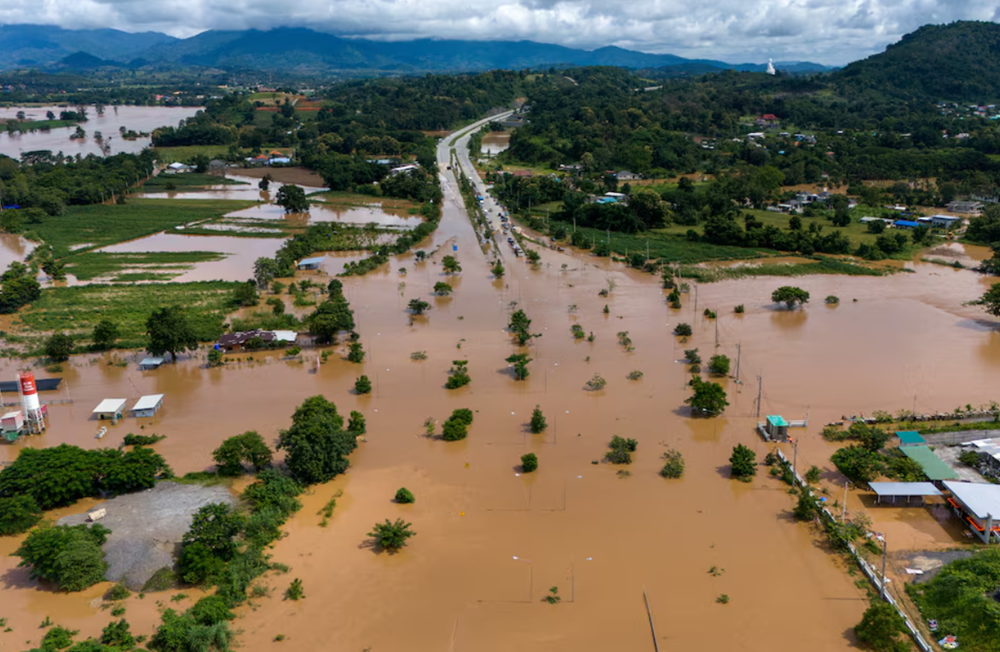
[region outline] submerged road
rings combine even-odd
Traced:
[[[469,154],[469,141],[471,136],[488,123],[497,120],[502,120],[513,114],[512,110],[487,117],[457,131],[442,139],[438,146],[437,153],[438,165],[443,179],[450,187],[452,191],[462,202],[458,176],[460,170],[472,181],[478,195],[484,197],[483,207],[487,212],[488,220],[499,219],[500,206],[487,192],[487,185],[478,175]],[[502,253],[506,249],[502,231],[494,229],[494,238],[497,250]],[[458,169],[449,170],[448,166],[452,164],[451,151],[455,152]],[[463,214],[468,218],[463,202]]]

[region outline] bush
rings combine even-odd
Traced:
[[[65,591],[79,591],[102,581],[108,567],[100,547],[106,540],[110,530],[99,525],[92,526],[81,525],[77,526],[49,526],[36,529],[31,532],[14,554],[22,559],[19,565],[31,567],[31,578],[53,582]]]
[[[695,348],[690,350],[684,350],[685,358],[689,364],[699,364],[702,360],[699,354],[699,349]]]
[[[408,310],[416,315],[421,315],[432,306],[427,302],[416,298],[412,299],[408,302]]]
[[[796,519],[802,521],[810,521],[816,518],[820,514],[820,509],[815,498],[811,494],[808,488],[804,487],[798,490],[798,496],[796,505],[793,510],[793,514]]]
[[[69,336],[63,333],[55,333],[48,338],[45,343],[44,348],[45,355],[54,362],[63,362],[68,360],[74,348],[73,339]]]
[[[613,449],[606,454],[605,457],[611,464],[631,464],[632,461],[630,451],[623,449]]]
[[[285,593],[285,599],[297,601],[305,598],[302,581],[298,578],[295,577]]]
[[[627,380],[640,380],[644,375],[643,371],[637,370],[632,370],[627,376]]]
[[[981,462],[982,458],[981,454],[979,452],[971,450],[965,450],[960,453],[958,459],[963,464],[974,468],[978,468]],[[4,511],[0,507],[0,515]]]
[[[453,290],[452,286],[447,283],[443,282],[436,282],[433,288],[433,293],[439,296],[449,296]]]
[[[680,323],[675,327],[674,331],[674,335],[679,336],[691,336],[693,332],[692,328],[689,324],[685,323]]]
[[[217,595],[211,595],[200,598],[185,614],[201,625],[209,626],[235,619],[235,615],[230,609],[223,598]]]
[[[225,361],[225,357],[223,351],[214,348],[209,350],[207,357],[207,366],[210,368],[218,367],[223,365]]]
[[[903,652],[912,648],[903,638],[908,632],[905,622],[892,605],[873,597],[871,604],[864,614],[862,620],[854,629],[857,639],[876,652]]]
[[[808,470],[805,475],[805,479],[808,484],[817,484],[821,477],[821,472],[818,466],[813,465]]]
[[[828,295],[825,300],[825,303],[830,305],[834,305],[839,304],[839,300],[840,301],[838,297],[834,295]]]
[[[524,473],[534,472],[538,467],[538,457],[533,453],[529,453],[521,456],[522,469]]]
[[[631,452],[635,452],[637,448],[637,440],[631,438],[627,439],[614,435],[609,443],[609,447],[613,449],[622,449]]]
[[[458,421],[448,420],[442,426],[442,439],[446,441],[457,441],[465,439],[468,433],[466,425]]]
[[[124,600],[131,596],[132,592],[122,583],[117,583],[110,589],[106,595],[106,599],[110,601],[119,601]]]
[[[746,311],[745,310],[744,304],[739,304],[734,307],[734,313],[738,314],[742,314]]]
[[[534,434],[541,434],[547,427],[547,422],[541,410],[539,405],[536,405],[532,413],[530,424],[530,431]]]
[[[587,389],[594,391],[598,391],[604,388],[606,384],[606,380],[599,374],[595,374],[592,378],[586,382]]]
[[[724,355],[714,355],[710,358],[708,370],[710,374],[717,376],[727,376],[730,370],[730,359]]]
[[[398,503],[403,504],[411,504],[415,502],[415,498],[412,492],[402,486],[395,494],[394,500]]]
[[[748,483],[755,475],[757,471],[756,458],[755,452],[742,444],[738,444],[733,450],[730,460],[732,477]]]
[[[357,394],[362,395],[369,394],[372,390],[372,384],[367,375],[361,375],[355,380],[354,389]]]
[[[461,408],[453,411],[452,415],[450,416],[449,420],[459,422],[466,426],[470,426],[473,422],[474,414],[469,408]]]
[[[159,435],[155,434],[151,435],[137,435],[130,433],[125,435],[123,442],[124,445],[129,446],[151,446],[165,439],[166,435]]]
[[[669,449],[663,453],[664,466],[661,468],[660,475],[665,478],[675,479],[683,476],[685,465],[682,454],[678,451],[673,449]]]
[[[129,624],[125,619],[109,623],[103,630],[100,639],[101,644],[122,650],[132,650],[135,646],[136,641],[131,632]]]
[[[366,419],[363,414],[357,411],[351,411],[349,418],[347,430],[356,435],[364,435],[366,432]]]
[[[100,350],[104,350],[112,348],[119,337],[119,330],[117,325],[111,321],[106,319],[99,322],[93,329],[92,336],[93,348]]]
[[[368,533],[369,536],[374,538],[376,549],[380,551],[384,550],[390,553],[394,553],[407,545],[407,540],[417,534],[409,529],[413,524],[405,522],[401,519],[396,519],[393,523],[386,519],[384,523],[378,523],[373,526],[373,531]]]
[[[254,431],[248,431],[243,434],[228,438],[211,454],[217,465],[217,473],[222,476],[238,476],[244,472],[244,464],[248,464],[255,472],[259,472],[271,464],[272,452],[260,435]]]
[[[467,371],[467,367],[468,361],[458,360],[454,360],[453,365],[449,370],[449,375],[445,387],[448,389],[456,389],[465,386],[471,382],[471,378]]]
[[[637,449],[637,441],[634,439],[627,439],[614,435],[609,444],[610,451],[605,456],[608,461],[614,464],[631,464],[631,453]]]
[[[349,352],[347,357],[348,361],[359,364],[363,362],[365,355],[362,344],[359,342],[351,342],[349,345]]]
[[[29,495],[19,495],[0,499],[0,535],[5,536],[23,533],[35,525],[41,520],[42,512],[34,498]]]

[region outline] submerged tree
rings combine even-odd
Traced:
[[[788,309],[793,309],[799,304],[804,304],[808,302],[810,297],[809,292],[794,286],[782,286],[775,290],[772,294],[771,298],[774,303],[785,303]]]
[[[748,483],[756,475],[757,469],[755,452],[748,447],[742,444],[738,444],[733,450],[730,460],[732,477]]]
[[[384,523],[376,523],[373,527],[373,531],[367,534],[375,539],[376,550],[383,550],[391,554],[396,552],[407,545],[407,540],[411,537],[417,534],[409,529],[413,525],[398,518],[394,522],[390,522],[387,518]]]
[[[309,211],[309,203],[304,191],[301,187],[292,184],[280,186],[275,199],[275,203],[284,208],[285,212],[298,213],[304,213]]]
[[[146,324],[149,341],[146,349],[153,355],[162,355],[169,353],[173,361],[176,361],[177,353],[187,350],[193,351],[197,349],[198,341],[193,329],[188,321],[186,312],[180,306],[162,307],[153,312],[147,320]]]
[[[514,374],[516,380],[523,380],[528,377],[529,373],[527,366],[532,360],[527,354],[523,353],[513,354],[506,359],[507,362],[514,365]]]
[[[532,413],[530,424],[530,429],[533,434],[541,434],[547,427],[547,422],[541,410],[539,405],[536,405]]]
[[[724,388],[717,383],[702,381],[699,376],[694,376],[690,382],[695,394],[684,401],[694,409],[705,415],[716,416],[724,411],[729,404]]]

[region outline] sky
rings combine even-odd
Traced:
[[[612,45],[640,51],[739,62],[808,60],[837,66],[874,54],[923,24],[962,20],[1000,20],[998,4],[981,0],[643,0],[286,0],[99,0],[0,0],[0,23],[54,24],[68,29],[110,27],[130,32],[157,31],[184,38],[209,29],[266,29],[281,26],[307,27],[340,35],[395,40],[430,38],[485,40],[529,40],[588,49]]]

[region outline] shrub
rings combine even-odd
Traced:
[[[663,455],[664,465],[660,471],[660,475],[665,478],[675,479],[683,476],[685,465],[682,454],[678,451],[673,449],[668,449]]]
[[[710,358],[708,370],[710,374],[718,376],[727,376],[730,370],[730,359],[724,355],[714,355]]]
[[[631,464],[632,461],[630,451],[623,449],[613,449],[606,453],[605,458],[613,464]]]
[[[105,598],[110,601],[119,601],[124,600],[131,596],[132,592],[122,583],[117,583],[109,590]]]
[[[449,420],[459,422],[466,426],[470,426],[473,422],[474,416],[472,411],[467,408],[461,408],[453,411],[452,415],[450,416]]]
[[[443,282],[437,282],[433,287],[433,293],[438,296],[449,296],[453,290],[452,286],[447,283]]]
[[[524,380],[530,373],[527,368],[527,365],[533,360],[524,353],[516,353],[506,358],[506,361],[514,365],[514,375],[516,380]]]
[[[586,337],[585,332],[582,326],[578,324],[573,324],[571,327],[571,332],[575,340],[583,339]]]
[[[818,466],[813,465],[809,469],[805,474],[805,478],[806,482],[810,484],[814,484],[818,483],[821,477],[821,472]]]
[[[442,439],[446,441],[457,441],[465,439],[468,433],[466,424],[457,421],[449,420],[442,425]]]
[[[31,567],[31,577],[52,582],[67,591],[80,591],[103,580],[108,565],[104,560],[104,554],[100,547],[105,542],[110,530],[99,525],[90,526],[81,525],[77,526],[48,526],[33,530],[13,554],[21,558],[20,566]]]
[[[635,451],[637,447],[637,441],[634,439],[627,439],[614,435],[609,444],[610,451],[606,455],[606,459],[613,464],[631,464],[631,452]]]
[[[214,348],[209,350],[207,357],[207,365],[209,368],[213,368],[221,366],[225,363],[225,357],[223,351]]]
[[[418,299],[411,299],[408,303],[408,310],[416,315],[421,315],[432,306],[428,302]]]
[[[248,431],[243,434],[228,438],[211,454],[217,465],[217,473],[222,476],[238,476],[244,472],[244,464],[249,464],[254,472],[259,472],[270,465],[273,453],[259,434],[254,431]]]
[[[598,391],[604,388],[606,384],[606,380],[599,374],[595,374],[592,378],[586,382],[587,389],[594,391]]]
[[[185,614],[201,625],[209,626],[235,619],[235,615],[230,609],[225,600],[221,596],[215,595],[211,595],[200,598]]]
[[[374,538],[376,549],[380,551],[384,550],[390,553],[394,553],[407,545],[407,540],[411,537],[417,534],[410,530],[411,524],[397,518],[394,522],[390,522],[387,518],[384,523],[378,523],[373,526],[373,531],[368,533],[369,536]]]
[[[159,435],[155,434],[151,435],[137,435],[130,433],[125,435],[123,442],[124,445],[129,446],[148,446],[153,445],[165,439],[166,435]]]
[[[629,438],[629,439],[624,438],[614,435],[609,443],[609,447],[613,449],[621,449],[633,452],[637,450],[637,440]]]
[[[522,456],[521,457],[522,468],[523,472],[527,473],[535,471],[538,467],[538,457],[533,453],[529,453]]]
[[[734,307],[734,312],[737,314],[742,314],[745,312],[745,308],[743,304],[739,304]]]
[[[795,518],[801,521],[811,521],[819,515],[820,509],[815,498],[811,494],[808,488],[803,487],[798,490],[798,496],[796,505],[793,510],[793,514]]]
[[[350,362],[359,364],[363,362],[365,355],[362,344],[359,342],[351,342],[349,345],[349,352],[347,358]]]
[[[750,482],[757,472],[756,455],[753,450],[742,444],[738,444],[734,449],[729,461],[731,465],[731,476],[745,482]]]
[[[404,487],[398,490],[395,494],[395,502],[402,504],[411,504],[415,502],[415,498],[412,492]]]
[[[356,380],[354,387],[355,392],[360,395],[369,394],[372,390],[372,384],[367,375],[361,375]]]
[[[0,498],[0,535],[7,536],[25,532],[35,525],[41,520],[42,512],[34,498],[29,495],[18,495],[10,497]]]
[[[839,304],[839,300],[840,301],[838,297],[834,295],[828,295],[825,300],[826,305],[827,304],[834,305]]]
[[[454,360],[453,365],[449,370],[449,376],[444,387],[448,389],[456,389],[465,386],[471,382],[471,378],[468,373],[467,368],[468,361],[458,360]]]
[[[285,599],[296,601],[305,598],[302,581],[298,578],[295,578],[285,592]]]
[[[46,340],[44,347],[45,355],[55,362],[63,362],[68,360],[73,350],[74,345],[71,337],[63,333],[55,333]]]
[[[691,326],[686,323],[680,323],[675,327],[674,331],[674,335],[679,336],[691,336],[693,332]]]
[[[427,355],[425,351],[417,351],[410,354],[410,359],[414,361],[422,361],[427,359]]]
[[[716,319],[717,315],[715,311],[709,309],[705,309],[703,313],[703,316],[709,319]]]
[[[690,350],[684,350],[685,358],[689,364],[699,364],[702,360],[699,354],[699,349],[695,348]]]
[[[109,623],[103,630],[100,639],[101,644],[122,650],[132,650],[135,646],[136,641],[131,632],[129,624],[125,619]]]
[[[878,599],[873,598],[861,621],[854,629],[857,639],[876,652],[898,652],[912,647],[902,639],[908,632],[905,622],[893,606]]]
[[[547,422],[541,410],[539,405],[536,405],[532,413],[530,421],[530,429],[533,434],[541,434],[547,427]]]
[[[975,468],[979,467],[982,458],[979,452],[971,450],[965,450],[960,453],[958,459],[963,464]],[[4,511],[0,508],[0,515]]]
[[[363,414],[357,411],[351,411],[348,422],[347,431],[356,435],[364,435],[366,432],[366,419]]]

